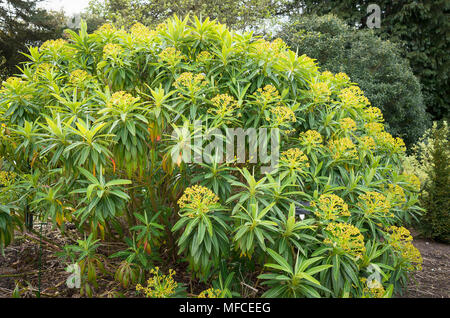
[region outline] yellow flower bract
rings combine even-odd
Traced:
[[[86,71],[79,69],[78,69],[71,72],[69,80],[70,82],[71,83],[76,86],[80,86],[84,84],[84,82],[88,80],[90,77],[89,73],[86,72]]]
[[[359,139],[359,144],[363,146],[365,149],[372,150],[376,148],[376,143],[374,139],[372,137],[368,136],[364,136]]]
[[[200,73],[201,74],[194,74],[190,72],[184,72],[177,78],[174,84],[175,87],[181,90],[185,90],[190,92],[192,94],[199,92],[202,88],[206,87],[208,83],[204,75]]]
[[[410,233],[407,229],[403,227],[391,226],[387,230],[390,234],[388,239],[389,243],[395,251],[400,255],[404,262],[403,267],[410,271],[418,270],[422,270],[422,266],[423,260],[419,250],[411,243],[413,239]]]
[[[222,291],[219,289],[209,288],[209,289],[202,291],[198,296],[198,298],[220,298]]]
[[[184,56],[180,51],[173,47],[169,47],[165,49],[158,55],[162,62],[163,61],[172,66],[176,65],[184,59]]]
[[[385,294],[385,290],[383,286],[378,280],[374,279],[372,281],[368,281],[367,278],[360,278],[361,282],[365,285],[363,289],[363,297],[366,298],[383,298]]]
[[[40,47],[40,51],[48,50],[52,50],[57,51],[61,50],[67,42],[63,39],[57,39],[55,40],[48,40],[43,43]]]
[[[124,91],[118,91],[113,94],[110,99],[108,103],[108,106],[112,106],[118,108],[126,108],[126,106],[131,105],[135,103],[140,99],[136,97],[134,97],[130,94]]]
[[[360,195],[358,204],[367,216],[378,215],[376,216],[391,217],[394,215],[390,212],[391,204],[383,194],[373,191],[369,191],[364,194]]]
[[[0,185],[4,186],[8,186],[11,185],[17,176],[18,175],[14,172],[2,171],[0,171]]]
[[[365,252],[364,238],[359,229],[352,224],[342,223],[337,223],[333,222],[329,223],[326,229],[330,234],[324,241],[325,244],[340,248],[345,252],[360,259]]]
[[[311,146],[318,145],[322,143],[323,139],[320,133],[314,130],[309,130],[300,134],[300,140],[303,145],[307,146]]]
[[[136,286],[136,290],[143,292],[146,297],[151,298],[167,298],[173,295],[179,283],[175,282],[173,276],[177,273],[173,270],[169,269],[169,275],[161,275],[158,267],[156,267],[150,271],[152,277],[148,279],[146,288],[139,284]]]
[[[296,118],[294,113],[289,107],[285,106],[278,106],[271,109],[271,114],[272,112],[273,116],[270,121],[274,122],[277,126],[282,124],[286,122],[296,122]]]
[[[344,201],[343,199],[338,196],[334,194],[322,194],[317,201],[318,202],[312,201],[310,206],[316,207],[315,215],[320,218],[326,220],[334,220],[341,216],[350,216],[350,213],[348,209],[348,205]]]
[[[220,94],[211,99],[211,101],[214,107],[209,109],[208,108],[208,112],[216,115],[222,117],[228,116],[232,114],[239,106],[236,100],[231,96],[227,94]]]
[[[152,30],[151,30],[142,24],[140,23],[136,23],[131,27],[130,32],[134,38],[140,41],[146,41],[150,40],[156,35],[156,31]]]
[[[365,107],[370,105],[370,103],[368,99],[364,95],[363,91],[357,86],[351,86],[343,89],[339,95],[339,97],[341,101],[342,107],[346,109],[361,109]]]
[[[106,58],[110,57],[115,58],[119,56],[123,52],[123,48],[120,45],[112,43],[108,43],[110,44],[106,44],[103,49],[103,57]]]
[[[326,82],[315,82],[310,85],[310,89],[314,103],[322,103],[327,102],[330,98],[331,94],[331,90]]]
[[[383,122],[384,120],[383,115],[381,111],[378,107],[371,107],[373,106],[366,108],[364,111],[366,119],[370,122]]]
[[[344,118],[343,117],[340,121],[340,124],[341,128],[345,131],[352,131],[356,130],[356,124],[354,120],[348,117]]]
[[[194,211],[197,213],[208,213],[213,205],[214,205],[219,201],[219,197],[215,194],[209,189],[205,187],[198,185],[194,185],[194,186],[187,188],[182,196],[178,201],[178,204],[181,209],[186,208]],[[193,217],[193,214],[189,214],[189,216]]]
[[[300,149],[296,148],[291,148],[286,151],[283,152],[280,159],[282,164],[284,164],[288,166],[288,167],[292,169],[301,170],[306,167],[309,167],[308,158]]]
[[[332,154],[334,160],[342,159],[353,159],[357,158],[356,146],[355,145],[351,139],[347,137],[343,137],[345,138],[340,138],[335,140],[331,140],[329,143],[329,148]]]

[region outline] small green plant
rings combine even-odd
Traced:
[[[88,297],[92,297],[96,288],[98,288],[98,272],[105,274],[107,274],[104,264],[104,255],[97,253],[97,250],[100,245],[99,240],[95,240],[93,234],[90,234],[85,240],[77,240],[78,245],[68,245],[64,246],[64,251],[59,255],[62,257],[72,262],[78,264],[80,271],[81,286],[80,293],[82,295],[87,295]]]
[[[316,297],[321,297],[317,290],[327,291],[315,277],[314,279],[315,274],[325,270],[333,265],[326,265],[312,266],[322,259],[322,257],[313,257],[308,259],[298,255],[297,256],[294,264],[290,265],[281,255],[270,249],[266,250],[270,256],[274,259],[276,263],[269,263],[264,265],[267,267],[278,272],[279,273],[272,273],[262,274],[257,277],[260,279],[264,279],[263,285],[267,285],[271,288],[263,294],[263,297],[273,298],[274,297]]]
[[[147,285],[143,286],[139,284],[136,286],[136,290],[141,293],[148,298],[173,298],[186,296],[185,291],[185,287],[181,284],[175,281],[174,276],[176,273],[173,269],[169,269],[169,274],[162,274],[159,269],[159,267],[154,267],[156,268],[150,270],[151,277],[147,281]]]
[[[194,186],[186,189],[183,195],[178,202],[180,209],[180,220],[176,223],[172,229],[174,232],[184,227],[184,231],[178,240],[179,252],[187,251],[189,262],[193,270],[202,272],[204,278],[209,276],[211,265],[216,263],[229,252],[229,242],[226,233],[229,228],[226,222],[227,218],[221,211],[227,210],[218,203],[219,198],[209,189],[201,186]]]

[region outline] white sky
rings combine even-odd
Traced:
[[[67,15],[71,15],[75,13],[79,13],[80,12],[88,6],[89,2],[89,0],[46,0],[42,2],[42,6],[47,9],[52,10],[58,11],[62,8],[66,13]]]

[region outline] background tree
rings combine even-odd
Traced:
[[[43,41],[61,36],[65,21],[63,12],[49,12],[36,6],[43,0],[0,0],[0,70],[0,75],[4,77],[17,71],[17,65],[27,59],[19,52],[27,52],[27,46],[34,45],[38,45]]]
[[[381,109],[388,125],[388,130],[393,134],[402,136],[408,144],[412,144],[422,135],[429,124],[421,92],[420,83],[413,73],[406,59],[402,57],[397,46],[389,41],[384,41],[369,30],[357,30],[348,26],[344,21],[333,15],[317,16],[298,15],[285,24],[278,35],[283,38],[292,49],[318,60],[322,70],[328,70],[335,73],[344,72],[348,74],[351,80],[358,83],[373,105]]]
[[[449,71],[449,44],[450,22],[449,16],[450,6],[450,1],[446,0],[423,1],[407,0],[381,0],[376,2],[382,10],[381,23],[381,28],[374,31],[384,38],[400,43],[404,54],[409,60],[413,70],[423,86],[423,92],[428,112],[433,115],[433,119],[437,120],[448,117],[449,105],[448,98],[450,94]],[[294,0],[285,9],[286,11],[300,8],[304,13],[315,13],[319,15],[332,13],[343,19],[350,25],[366,29],[367,7],[374,1],[366,0],[344,0],[340,1],[318,0]]]
[[[88,22],[89,28],[95,29],[101,20],[111,22],[118,26],[130,27],[136,21],[148,26],[155,26],[174,14],[181,16],[189,14],[217,19],[220,23],[224,23],[233,28],[238,29],[256,25],[256,23],[266,18],[272,17],[284,1],[266,0],[245,0],[241,1],[231,0],[178,0],[174,1],[160,0],[92,0],[84,16]]]

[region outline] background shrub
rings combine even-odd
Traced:
[[[387,40],[397,43],[401,49],[401,55],[408,59],[415,75],[416,75],[422,84],[425,103],[428,112],[433,115],[433,120],[448,119],[450,106],[447,98],[450,94],[449,75],[449,40],[450,20],[448,16],[450,8],[450,2],[446,0],[425,1],[407,0],[398,1],[380,0],[375,3],[381,8],[381,27],[373,30],[376,34]],[[313,13],[320,15],[332,13],[345,21],[348,25],[363,29],[367,28],[366,22],[368,14],[367,9],[371,2],[366,0],[344,0],[340,1],[312,0],[293,1],[293,7],[301,7],[303,12],[309,14]]]
[[[403,138],[407,144],[412,144],[422,136],[429,123],[419,81],[414,75],[406,59],[402,58],[398,48],[394,43],[382,40],[369,30],[357,30],[348,26],[345,22],[333,15],[317,16],[300,15],[290,19],[283,27],[279,34],[293,50],[316,59],[323,70],[328,70],[335,73],[344,72],[361,87],[371,104],[381,109],[385,118],[388,131]]]
[[[447,122],[445,121],[439,125],[436,121],[433,125],[432,129],[428,130],[417,145],[413,149],[413,155],[407,158],[409,170],[414,171],[416,175],[421,176],[422,187],[422,191],[420,199],[421,205],[426,211],[420,218],[418,226],[422,231],[425,236],[435,239],[450,242],[450,206],[448,198],[450,197],[450,153],[449,130]]]

